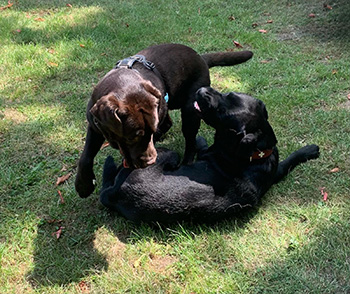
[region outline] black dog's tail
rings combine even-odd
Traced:
[[[279,163],[277,172],[276,173],[274,179],[274,183],[278,183],[281,180],[298,165],[307,161],[311,159],[315,159],[319,157],[320,153],[319,151],[319,147],[316,145],[307,145],[294,152],[286,158],[286,159]]]
[[[216,66],[230,66],[238,64],[245,62],[251,58],[252,58],[253,54],[253,52],[249,51],[239,51],[235,52],[221,52],[202,54],[201,56],[205,61],[207,64],[209,68]]]

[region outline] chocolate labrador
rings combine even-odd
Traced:
[[[103,180],[103,185],[100,196],[102,204],[118,212],[128,219],[137,222],[152,222],[167,223],[188,220],[203,222],[216,221],[233,215],[244,208],[256,206],[264,194],[273,184],[278,182],[299,164],[319,157],[319,148],[315,145],[308,145],[294,152],[280,163],[276,145],[277,141],[273,130],[268,121],[268,114],[263,102],[245,94],[231,92],[226,94],[222,94],[209,87],[205,87],[198,90],[195,99],[194,108],[207,124],[216,129],[214,144],[208,148],[203,138],[197,139],[198,156],[193,165],[176,168],[179,158],[175,152],[167,150],[159,150],[157,163],[144,169],[133,170],[122,167],[117,168],[112,157],[108,157],[104,165]]]
[[[184,164],[192,163],[195,153],[195,142],[200,123],[200,119],[195,115],[192,107],[196,91],[201,87],[210,85],[209,68],[215,66],[226,66],[238,64],[246,61],[252,57],[252,52],[248,51],[232,52],[222,52],[199,55],[192,49],[186,46],[177,44],[166,44],[154,46],[143,50],[136,55],[118,62],[115,68],[106,74],[95,88],[87,107],[88,129],[84,149],[79,162],[75,185],[78,194],[82,197],[86,197],[93,193],[95,176],[93,170],[93,160],[106,138],[112,147],[119,149],[124,159],[124,164],[131,168],[143,168],[154,163],[157,155],[153,142],[171,127],[171,121],[168,115],[168,109],[181,109],[182,121],[182,129],[185,139]]]

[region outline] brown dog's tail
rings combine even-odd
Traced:
[[[238,51],[236,52],[225,52],[209,53],[201,55],[207,64],[209,68],[216,66],[230,66],[242,63],[248,60],[253,57],[253,52],[249,51]]]

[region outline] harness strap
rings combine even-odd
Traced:
[[[115,66],[114,68],[116,69],[121,68],[132,69],[133,66],[135,62],[138,62],[142,64],[147,69],[152,71],[156,74],[163,84],[165,91],[165,86],[164,81],[160,73],[156,68],[153,62],[147,60],[145,56],[141,55],[134,55],[127,58],[118,61]],[[166,103],[168,103],[169,97],[168,93],[165,93],[164,100],[165,98]]]
[[[138,62],[144,65],[147,69],[152,70],[156,69],[154,63],[151,62],[146,60],[145,56],[141,55],[136,55],[120,60],[116,63],[115,68],[125,68],[132,69],[133,64],[136,62]]]

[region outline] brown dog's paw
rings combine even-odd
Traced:
[[[78,194],[81,198],[86,198],[93,193],[93,192],[95,188],[95,175],[93,174],[87,177],[84,177],[78,174],[75,181],[75,188]]]

